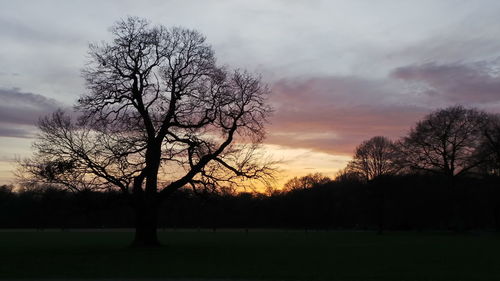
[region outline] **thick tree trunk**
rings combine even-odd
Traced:
[[[157,236],[158,212],[157,204],[153,202],[148,202],[148,205],[143,199],[141,203],[135,205],[136,218],[135,224],[136,230],[134,239],[131,247],[156,247],[160,246],[160,244]]]

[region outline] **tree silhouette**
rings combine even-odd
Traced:
[[[401,141],[398,147],[403,164],[413,169],[422,170],[444,175],[451,179],[470,171],[479,165],[484,160],[477,156],[483,137],[483,130],[487,122],[487,117],[486,113],[473,109],[467,109],[461,106],[455,106],[439,110],[426,116],[423,120],[418,122],[415,128],[411,130],[410,134]]]
[[[456,185],[456,178],[472,172],[484,163],[485,159],[481,152],[481,145],[484,139],[483,132],[488,120],[486,113],[473,109],[468,109],[461,106],[455,106],[439,110],[426,116],[422,121],[418,122],[415,128],[411,130],[410,134],[399,143],[399,150],[403,165],[411,169],[433,173],[446,177],[450,199],[452,203],[451,218],[451,226],[457,231],[463,231],[466,227],[464,218],[466,195],[464,188]]]
[[[391,174],[395,173],[399,168],[395,165],[396,159],[395,147],[393,142],[385,137],[381,136],[376,136],[363,142],[356,148],[352,161],[348,164],[347,169],[357,174],[361,174],[366,181],[371,180],[379,176]]]
[[[484,139],[480,147],[479,157],[485,160],[481,168],[483,173],[493,175],[500,175],[500,115],[496,114],[488,114],[488,120],[486,125],[483,131]]]
[[[273,173],[272,163],[263,161],[258,147],[264,137],[264,125],[272,109],[265,103],[269,90],[259,78],[243,71],[231,71],[217,65],[213,50],[203,35],[195,31],[177,27],[152,26],[147,20],[129,16],[112,27],[112,42],[91,45],[89,51],[90,58],[83,72],[88,92],[79,99],[76,105],[78,120],[74,122],[69,115],[59,111],[40,120],[39,127],[41,132],[34,146],[34,156],[20,164],[24,181],[41,181],[57,183],[72,190],[118,188],[128,199],[136,213],[136,230],[133,246],[158,246],[157,232],[157,214],[160,204],[175,191],[188,185],[196,190],[202,188],[209,189],[236,184],[245,179],[268,179]]]
[[[323,185],[333,180],[330,179],[330,178],[320,173],[313,173],[300,177],[295,177],[286,182],[283,187],[283,191],[288,192],[296,190],[307,189],[312,188],[319,185]]]

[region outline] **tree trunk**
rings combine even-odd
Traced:
[[[136,230],[135,235],[133,242],[131,246],[134,247],[156,247],[160,246],[160,244],[157,236],[158,212],[157,204],[154,202],[146,202],[145,200],[141,200],[138,205],[136,201],[135,210],[136,214],[135,223]]]

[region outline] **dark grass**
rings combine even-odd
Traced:
[[[368,232],[248,232],[210,232],[160,232],[160,238],[165,247],[150,249],[132,249],[127,247],[134,234],[130,232],[0,232],[0,278],[180,278],[225,278],[291,280],[486,280],[500,280],[500,235],[468,235],[416,233],[391,233],[380,235]]]

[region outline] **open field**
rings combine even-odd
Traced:
[[[160,239],[166,246],[153,249],[131,249],[126,247],[133,237],[133,232],[122,231],[18,232],[0,231],[0,278],[118,278],[205,278],[302,280],[500,280],[500,235],[465,235],[418,233],[391,233],[380,235],[369,232],[347,232],[251,231],[247,234],[242,231],[197,232],[193,231],[160,232]]]

